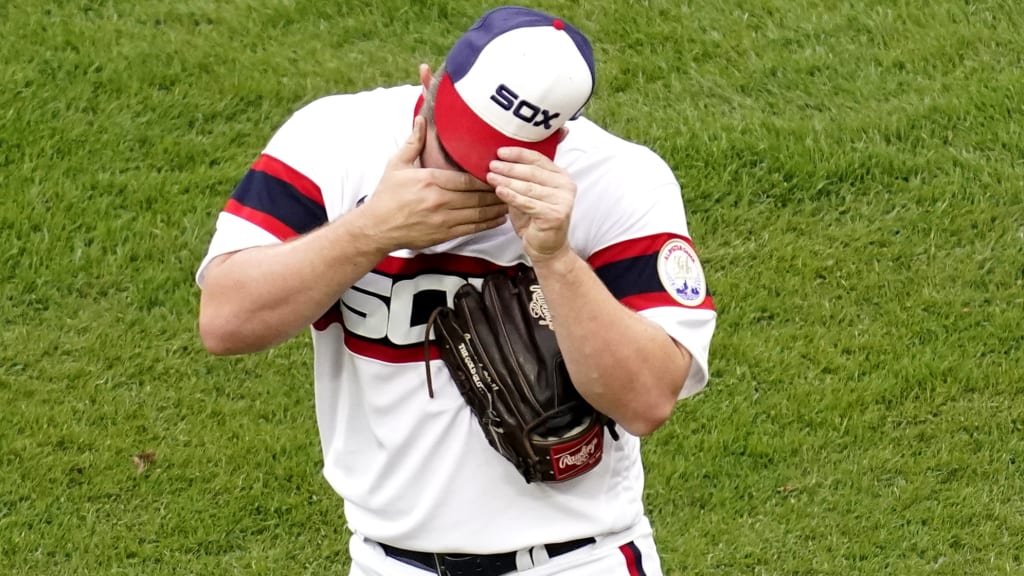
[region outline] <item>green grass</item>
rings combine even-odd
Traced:
[[[588,114],[611,130],[654,147],[676,169],[719,310],[711,387],[646,441],[647,499],[667,574],[811,575],[1024,574],[1024,399],[1024,123],[1024,11],[1011,0],[608,1],[544,1],[533,4],[561,14],[591,34],[599,60],[599,92]],[[0,4],[0,389],[0,575],[345,574],[347,534],[339,500],[320,477],[307,337],[251,358],[217,359],[203,353],[194,330],[198,295],[191,277],[206,248],[216,213],[261,146],[292,110],[321,95],[414,81],[418,62],[438,63],[457,33],[489,5],[476,1],[377,2],[289,0],[151,1],[16,0]],[[158,459],[140,475],[129,457],[151,449]]]

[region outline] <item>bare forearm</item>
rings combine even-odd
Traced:
[[[578,390],[596,408],[611,417],[630,432],[640,435],[649,433],[661,425],[670,415],[689,368],[690,358],[661,328],[622,305],[611,295],[587,263],[569,250],[558,257],[535,264],[567,367]]]
[[[358,225],[357,211],[301,237],[283,244],[249,249],[225,256],[211,263],[207,270],[200,305],[200,333],[205,346],[215,354],[238,354],[262,350],[292,337],[315,321],[355,282],[373,268],[388,252]]]

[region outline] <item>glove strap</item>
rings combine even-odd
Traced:
[[[442,307],[438,307],[433,311],[429,317],[425,328],[423,348],[424,354],[424,360],[426,375],[426,380],[429,397],[434,399],[434,392],[432,382],[432,371],[430,365],[430,353],[431,333],[435,323],[440,314],[446,310]]]

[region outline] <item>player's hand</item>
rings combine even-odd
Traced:
[[[569,175],[545,156],[535,151],[517,147],[506,147],[498,150],[498,159],[491,162],[487,180],[495,189],[496,196],[509,205],[509,213],[514,229],[522,239],[525,251],[534,263],[553,258],[569,250],[568,235],[570,220],[576,192],[576,185]]]
[[[488,185],[468,174],[451,170],[420,168],[418,161],[426,141],[426,125],[423,117],[416,117],[412,134],[388,163],[376,190],[364,207],[368,225],[374,226],[374,232],[389,252],[400,248],[421,249],[459,237],[499,226],[505,222],[508,208],[493,192]]]

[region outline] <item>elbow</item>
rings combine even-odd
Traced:
[[[634,386],[627,389],[605,389],[605,395],[596,395],[592,398],[588,398],[596,408],[611,418],[620,427],[632,435],[639,437],[650,435],[663,426],[673,415],[684,379],[680,377],[667,377],[663,374],[649,373],[645,375],[634,375]]]
[[[642,423],[641,434],[648,435],[653,433],[664,425],[671,417],[674,411],[675,403],[674,397],[671,402],[661,404],[657,409],[650,412]]]
[[[675,397],[648,402],[626,418],[616,422],[631,434],[640,437],[650,435],[664,425],[674,412]]]
[[[207,352],[215,356],[230,356],[238,353],[232,348],[226,340],[213,338],[201,333],[201,339],[203,346]]]
[[[691,367],[691,357],[687,350],[677,345],[679,356],[671,357],[676,361],[672,364],[659,366],[642,378],[641,390],[648,391],[640,396],[641,400],[634,405],[628,421],[619,423],[630,433],[637,436],[645,436],[651,434],[663,426],[672,416]]]
[[[245,352],[239,340],[239,335],[237,330],[232,329],[231,323],[221,315],[216,315],[208,308],[201,305],[198,324],[198,331],[201,342],[206,351],[215,356],[226,356],[240,354]]]
[[[225,356],[241,354],[250,351],[246,349],[246,329],[239,326],[238,319],[248,317],[236,307],[240,299],[233,288],[232,276],[222,272],[223,265],[236,253],[229,253],[217,257],[207,265],[203,287],[200,293],[198,320],[198,333],[202,344],[206,351],[215,356]]]
[[[240,315],[234,310],[215,310],[201,306],[198,324],[199,336],[203,346],[210,354],[217,356],[225,356],[240,355],[263,351],[287,339],[288,335],[268,332],[252,322],[240,323],[237,319]]]
[[[650,435],[664,425],[671,417],[675,409],[677,394],[673,394],[671,389],[660,387],[648,387],[646,393],[639,393],[633,396],[636,401],[627,405],[622,405],[613,418],[617,424],[631,434],[640,437]]]
[[[204,319],[201,314],[199,324],[199,334],[202,344],[206,351],[215,356],[226,356],[236,353],[230,339],[224,330],[214,325],[209,321]]]

